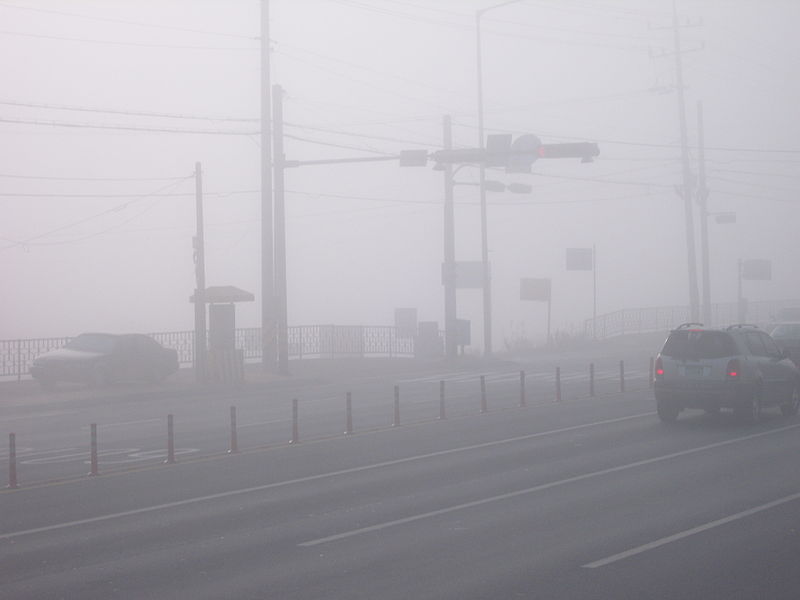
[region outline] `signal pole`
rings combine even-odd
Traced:
[[[198,161],[195,166],[196,206],[196,235],[194,239],[194,253],[196,284],[194,296],[195,328],[194,337],[194,369],[195,381],[199,383],[205,383],[207,361],[206,318],[205,285],[204,238],[203,201],[202,182],[202,165]]]
[[[457,358],[457,310],[456,287],[455,238],[454,215],[454,193],[453,168],[451,164],[445,164],[444,169],[444,255],[443,276],[444,292],[445,357],[451,359]],[[445,116],[443,122],[443,149],[452,150],[452,129],[450,116]]]
[[[262,243],[261,258],[261,324],[262,366],[265,371],[274,371],[276,367],[276,326],[275,307],[274,256],[272,181],[272,156],[271,113],[270,95],[271,91],[269,21],[269,0],[261,0],[260,27],[260,66],[261,72],[260,89],[261,93],[260,108],[261,133],[260,138],[261,154],[260,158],[261,188],[261,239]]]

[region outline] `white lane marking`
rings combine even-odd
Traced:
[[[84,460],[89,454],[89,449],[84,450],[79,450],[72,453],[63,453],[52,456],[46,456],[38,458],[26,458],[20,461],[21,464],[28,465],[55,464],[60,463],[71,462],[75,460]],[[122,448],[120,449],[107,449],[98,451],[97,455],[101,458],[122,454],[127,454],[138,451],[138,448]]]
[[[168,457],[168,450],[153,450],[143,451],[136,450],[127,454],[127,458],[112,460],[106,459],[102,460],[102,465],[119,464],[125,464],[150,460],[156,459],[160,460]],[[174,456],[180,456],[195,453],[201,450],[193,448],[178,448],[174,450]],[[85,460],[84,464],[91,464],[91,460]]]
[[[138,420],[123,422],[112,423],[102,424],[98,424],[98,428],[99,430],[111,428],[116,427],[123,427],[133,425],[158,422],[159,423],[164,422],[164,420],[159,418],[152,418],[150,419]],[[88,426],[82,426],[81,430],[87,430],[91,428]]]
[[[551,435],[584,429],[600,425],[613,424],[638,418],[652,416],[654,412],[648,412],[553,430],[482,443],[399,459],[392,460],[289,480],[234,490],[121,512],[8,533],[0,534],[0,540],[20,537],[43,532],[47,532],[82,525],[111,520],[128,516],[148,513],[176,507],[185,506],[206,501],[225,498],[303,483],[321,480],[349,474],[358,473],[468,451],[523,441]],[[13,493],[24,492],[24,489]]]
[[[583,565],[584,568],[595,568],[602,567],[607,565],[679,540],[708,530],[770,509],[796,500],[800,499],[800,493],[796,493],[753,508],[677,533],[639,546],[617,554]]]
[[[273,424],[277,423],[281,423],[290,422],[292,419],[275,419],[273,420],[264,421],[258,422],[252,422],[244,424],[237,425],[237,429],[244,429],[244,428],[260,426]]]
[[[314,546],[355,536],[452,512],[495,502],[597,477],[696,453],[800,427],[800,423],[772,430],[748,435],[652,458],[638,461],[543,484],[525,489],[448,507],[399,519],[364,527],[301,543],[300,546]]]

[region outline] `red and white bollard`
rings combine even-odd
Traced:
[[[294,398],[292,401],[292,437],[289,443],[292,444],[299,444],[299,436],[298,413],[298,399]]]
[[[176,462],[175,457],[174,434],[174,422],[173,415],[169,414],[167,418],[167,457],[164,463],[167,464],[173,464]]]
[[[16,458],[16,451],[15,434],[10,432],[9,437],[9,479],[7,487],[13,489],[18,488]]]
[[[91,437],[90,444],[90,469],[89,476],[95,476],[99,474],[98,451],[98,447],[97,424],[93,422],[90,426]]]
[[[352,405],[352,393],[347,391],[346,396],[346,420],[345,435],[351,435],[353,432]]]
[[[399,386],[395,384],[394,391],[394,416],[393,420],[392,427],[400,427],[400,393]]]
[[[230,447],[227,453],[239,453],[238,442],[237,424],[236,413],[236,407],[231,405],[230,410]]]
[[[560,367],[556,367],[556,383],[555,381],[556,389],[556,401],[559,402],[562,400],[561,372]]]
[[[439,389],[440,387],[439,402],[439,419],[443,421],[446,417],[445,408],[445,381],[441,379]]]

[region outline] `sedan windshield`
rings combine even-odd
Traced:
[[[81,334],[69,342],[65,347],[75,350],[107,354],[113,351],[115,343],[115,337],[111,335],[101,334]]]

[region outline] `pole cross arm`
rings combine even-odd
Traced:
[[[434,152],[432,156],[435,162],[440,165],[466,163],[482,164],[486,162],[487,158],[487,150],[480,148],[465,148],[461,149],[447,149]]]
[[[486,148],[445,149],[434,152],[432,156],[437,165],[456,164],[473,164],[506,167],[508,172],[530,172],[532,164],[538,159],[579,158],[583,162],[592,162],[593,158],[600,155],[599,144],[591,142],[577,142],[542,144],[535,135],[523,135],[511,142],[510,136],[505,144],[492,143],[495,136],[489,136]]]
[[[599,156],[600,152],[598,144],[589,142],[572,142],[568,143],[541,144],[538,151],[539,158],[580,158],[584,162],[591,162],[593,158]]]

